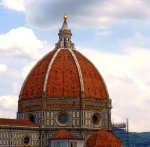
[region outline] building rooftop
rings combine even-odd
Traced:
[[[50,140],[55,140],[64,139],[68,139],[79,140],[83,140],[83,138],[81,137],[75,136],[68,132],[69,131],[63,130],[59,130],[61,131],[58,131],[55,135],[50,138]]]
[[[87,146],[85,147],[122,147],[121,142],[121,140],[116,136],[112,133],[103,129],[102,129],[97,132],[91,135],[91,136],[87,141]]]
[[[23,126],[34,127],[38,127],[38,125],[34,123],[30,122],[32,121],[26,120],[22,120],[14,119],[0,118],[0,125],[5,125],[18,126]]]

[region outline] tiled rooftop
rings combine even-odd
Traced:
[[[85,93],[85,97],[88,98],[92,98],[107,99],[108,97],[106,90],[106,88],[104,84],[104,82],[102,78],[93,64],[85,57],[80,53],[78,51],[74,51],[75,54],[79,63],[81,70],[83,78]]]
[[[69,131],[63,130],[59,130],[61,131],[58,131],[55,135],[50,138],[50,140],[54,140],[63,139],[68,139],[79,140],[83,140],[83,138],[81,137],[75,136],[68,132]]]
[[[48,53],[43,59],[36,64],[32,71],[29,75],[22,90],[22,97],[21,99],[38,98],[41,98],[42,94],[43,87],[44,83],[44,81],[46,74],[49,63],[51,60],[55,52],[55,50],[52,50],[54,51]]]
[[[91,136],[87,141],[87,146],[85,147],[122,147],[121,142],[121,140],[116,136],[110,132],[107,131],[103,129],[100,130],[92,135]]]
[[[19,126],[27,126],[34,127],[38,127],[38,125],[34,123],[30,122],[32,121],[26,120],[22,120],[14,119],[0,118],[0,125],[6,125]]]
[[[76,98],[81,96],[81,90],[80,79],[76,64],[71,54],[68,49],[61,49],[54,60],[54,61],[50,69],[46,87],[46,96],[49,97],[61,97],[66,98],[70,97],[72,98]],[[101,99],[103,100],[108,98],[107,90],[104,82],[101,76],[98,72],[97,70],[91,62],[80,53],[77,51],[73,50],[74,53],[78,61],[82,73],[84,88],[85,98],[94,98]],[[28,99],[41,98],[43,90],[45,77],[48,70],[48,66],[52,59],[56,51],[57,50],[54,50],[49,53],[41,60],[38,63],[33,69],[25,82],[24,86],[22,90],[21,99]]]
[[[74,60],[72,56],[68,50],[61,50],[56,57],[52,65],[49,76],[47,84],[46,94],[47,96],[56,97],[70,97],[74,98],[76,97],[80,97],[81,92],[80,85],[79,77],[76,65],[75,64]]]

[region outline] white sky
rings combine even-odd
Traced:
[[[130,131],[150,131],[150,79],[150,31],[149,27],[150,23],[150,0],[98,0],[81,0],[71,1],[65,0],[60,1],[44,0],[1,0],[0,3],[0,117],[16,118],[18,96],[22,84],[27,74],[34,64],[45,54],[54,48],[55,43],[59,40],[57,35],[63,21],[62,17],[65,11],[68,15],[68,22],[73,34],[72,40],[75,44],[77,49],[91,60],[97,67],[104,78],[107,85],[110,97],[113,101],[112,118],[112,122],[121,122],[128,118],[129,118],[129,127]]]

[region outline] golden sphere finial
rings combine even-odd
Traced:
[[[67,16],[65,12],[63,19],[64,18],[65,21],[67,18]]]

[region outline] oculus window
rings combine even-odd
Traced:
[[[59,117],[59,121],[62,123],[66,123],[68,119],[66,114],[61,114]]]
[[[92,123],[95,127],[100,127],[102,125],[102,121],[101,116],[99,113],[94,113],[91,119]]]
[[[26,135],[23,139],[24,146],[29,146],[30,142],[30,138],[27,136]]]
[[[63,112],[59,112],[57,115],[56,119],[56,123],[60,126],[65,126],[69,124],[71,117],[70,119],[70,114],[65,111],[61,111]]]

